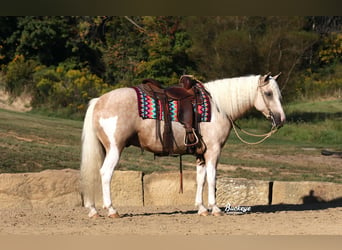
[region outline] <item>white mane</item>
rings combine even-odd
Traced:
[[[250,108],[253,106],[255,97],[257,92],[258,82],[261,75],[251,75],[253,76],[248,76],[224,79],[212,81],[205,84],[204,85],[211,95],[214,103],[217,107],[220,112],[233,118],[234,119],[239,117]]]

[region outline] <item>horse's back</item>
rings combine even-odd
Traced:
[[[108,111],[113,111],[118,110],[121,108],[126,108],[125,105],[130,104],[137,101],[136,94],[133,88],[118,88],[104,94],[97,99],[99,99],[97,103],[97,110],[101,109],[105,109]]]

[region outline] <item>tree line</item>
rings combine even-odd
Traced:
[[[204,81],[251,74],[277,73],[282,72],[279,84],[285,98],[289,100],[319,95],[332,95],[341,89],[342,77],[341,73],[342,37],[341,31],[342,17],[326,16],[285,17],[281,16],[153,16],[42,16],[4,17],[0,18],[0,48],[1,84],[15,96],[26,90],[33,95],[32,105],[37,108],[42,107],[53,109],[67,108],[70,114],[84,111],[88,100],[114,88],[135,85],[145,78],[154,78],[162,82],[166,86],[176,84],[181,74],[191,74]]]

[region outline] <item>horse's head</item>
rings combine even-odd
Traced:
[[[267,118],[272,120],[273,126],[280,127],[285,123],[286,118],[281,103],[281,94],[278,85],[276,81],[280,74],[273,77],[269,74],[260,77],[258,85],[258,89],[256,97],[254,103],[255,108],[263,113]]]

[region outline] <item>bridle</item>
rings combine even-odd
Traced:
[[[265,105],[268,111],[268,116],[267,118],[272,120],[272,128],[277,126],[275,120],[274,115],[270,107],[269,102],[268,102],[266,97],[263,91],[262,92],[262,87],[263,87],[269,84],[269,81],[265,81],[263,84],[261,81],[262,77],[261,75],[258,81],[258,90],[259,90],[262,97]]]
[[[247,131],[246,131],[236,124],[234,120],[229,116],[227,116],[231,123],[233,128],[236,135],[239,139],[242,142],[249,145],[254,145],[259,144],[263,142],[272,135],[278,131],[278,128],[275,121],[274,115],[270,107],[266,97],[261,88],[269,84],[269,81],[265,81],[263,84],[261,81],[262,77],[261,75],[258,81],[258,88],[263,99],[265,105],[268,111],[268,118],[272,120],[272,126],[269,132],[264,134],[254,134]],[[237,128],[242,132],[250,136],[257,137],[263,137],[263,138],[256,142],[248,142],[241,137],[238,133],[236,128]]]

